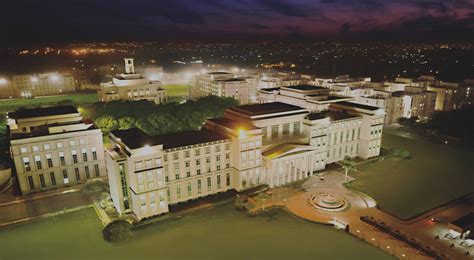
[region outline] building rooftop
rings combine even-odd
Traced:
[[[267,92],[277,91],[281,89],[278,87],[274,87],[276,88],[263,88],[258,90],[263,91],[269,91]]]
[[[206,74],[211,75],[222,75],[231,74],[233,73],[225,72],[209,72]]]
[[[258,129],[257,127],[247,121],[240,120],[236,120],[224,117],[216,117],[218,118],[214,118],[208,119],[208,120],[217,124],[225,126],[231,129],[238,130],[238,129],[247,130],[251,130]]]
[[[231,78],[229,79],[220,80],[218,81],[229,82],[242,82],[247,80],[240,78]]]
[[[272,102],[274,103],[255,104],[238,106],[230,109],[250,116],[254,116],[268,114],[283,112],[295,111],[299,110],[303,110],[304,108],[284,103],[278,102]]]
[[[133,128],[125,130],[118,130],[112,131],[112,134],[117,137],[126,145],[131,149],[141,148],[147,145],[151,146],[158,145],[163,145],[163,149],[169,149],[191,145],[229,139],[228,137],[219,133],[209,130],[194,130],[151,136],[137,128]]]
[[[351,102],[346,101],[342,101],[337,103],[338,104],[346,106],[348,106],[356,108],[368,110],[373,111],[375,111],[379,109],[378,107],[367,105]]]
[[[297,85],[293,86],[287,86],[283,88],[287,88],[297,90],[303,91],[314,90],[320,90],[324,89],[325,90],[330,90],[327,88],[317,86],[309,85]]]
[[[310,113],[306,118],[310,120],[318,120],[322,119],[329,118],[330,121],[335,121],[342,120],[346,119],[360,117],[356,115],[351,115],[345,112],[339,112],[330,110],[326,110],[318,113]]]
[[[51,107],[33,108],[27,108],[29,109],[22,108],[17,110],[13,112],[8,112],[8,117],[14,119],[20,119],[40,117],[51,116],[61,115],[68,114],[72,114],[79,113],[76,107],[75,107],[71,105],[68,105],[64,106],[55,106]]]

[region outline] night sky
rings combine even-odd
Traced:
[[[8,0],[7,8],[2,13],[2,26],[6,27],[8,44],[30,43],[57,43],[74,41],[171,40],[266,40],[271,39],[292,40],[342,39],[397,40],[474,40],[474,0],[439,0],[427,1],[405,0],[362,0],[358,1],[344,0],[111,0]]]

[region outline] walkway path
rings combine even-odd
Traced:
[[[468,249],[457,244],[453,249],[449,246],[453,241],[442,238],[437,240],[433,237],[437,235],[441,237],[448,231],[447,224],[430,222],[430,218],[435,211],[437,216],[445,214],[447,219],[454,219],[469,211],[474,209],[474,203],[464,203],[449,204],[424,214],[412,221],[404,221],[396,218],[376,208],[376,202],[367,195],[344,188],[344,174],[332,170],[323,176],[314,176],[299,185],[275,188],[271,195],[254,197],[256,204],[251,213],[255,213],[275,206],[284,208],[296,216],[312,222],[326,224],[333,224],[334,220],[348,225],[351,234],[362,239],[399,258],[414,259],[430,259],[429,257],[422,255],[416,249],[409,247],[404,243],[391,237],[387,234],[377,230],[360,219],[363,216],[371,216],[383,222],[387,225],[411,238],[414,238],[422,244],[429,246],[439,253],[443,253],[450,259],[473,259],[474,249],[471,249],[471,256],[463,255]],[[342,211],[330,212],[318,209],[309,203],[309,198],[316,193],[330,193],[345,199],[351,205]]]

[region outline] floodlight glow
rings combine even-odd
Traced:
[[[0,78],[0,85],[4,85],[8,83],[8,81],[4,78]]]
[[[59,76],[55,74],[54,74],[50,76],[50,80],[56,82],[59,80]]]
[[[35,83],[39,81],[38,77],[34,76],[32,77],[31,78],[31,82]]]
[[[239,132],[239,138],[246,138],[247,137],[247,133],[242,129],[240,129]]]

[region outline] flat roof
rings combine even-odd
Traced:
[[[280,87],[276,87],[272,88],[262,88],[258,90],[265,91],[271,91],[269,92],[280,90]]]
[[[343,101],[336,103],[339,104],[352,107],[363,109],[367,110],[374,111],[378,110],[379,108],[374,106],[366,105],[353,102],[346,101]]]
[[[119,138],[126,145],[130,148],[133,149],[141,148],[147,145],[151,146],[163,144],[163,149],[168,149],[210,142],[229,139],[228,137],[222,134],[207,129],[199,130],[193,130],[159,135],[151,136],[147,134],[140,129],[135,128],[124,130],[118,130],[112,131],[112,134]]]
[[[298,90],[304,91],[313,90],[323,90],[321,89],[330,90],[330,89],[324,87],[309,85],[297,85],[293,86],[287,86],[283,87],[286,88]]]
[[[228,110],[232,110],[252,116],[268,114],[274,113],[294,111],[300,110],[304,109],[304,108],[284,103],[280,102],[274,102],[272,103],[256,104],[244,105],[231,108]]]
[[[220,75],[231,74],[233,73],[227,72],[209,72],[206,74],[211,75]]]
[[[220,80],[218,81],[229,82],[242,82],[247,80],[240,78],[231,78],[229,79]]]
[[[450,223],[461,228],[464,230],[467,229],[471,229],[469,228],[474,227],[474,212],[470,212],[470,213],[461,217],[457,219]]]
[[[33,118],[38,117],[53,116],[66,114],[70,114],[79,113],[76,107],[75,107],[71,105],[65,105],[63,106],[42,107],[40,108],[22,108],[17,110],[13,112],[9,112],[8,114],[9,118],[18,119]]]
[[[346,119],[360,117],[356,115],[351,115],[346,112],[342,112],[327,110],[317,113],[310,113],[306,118],[310,120],[317,120],[327,118],[329,118],[330,121],[336,121]]]
[[[251,130],[258,129],[257,127],[247,121],[240,120],[236,120],[224,117],[216,117],[218,118],[214,118],[208,119],[208,120],[217,124],[225,126],[231,129],[237,130],[240,129],[247,130]]]

